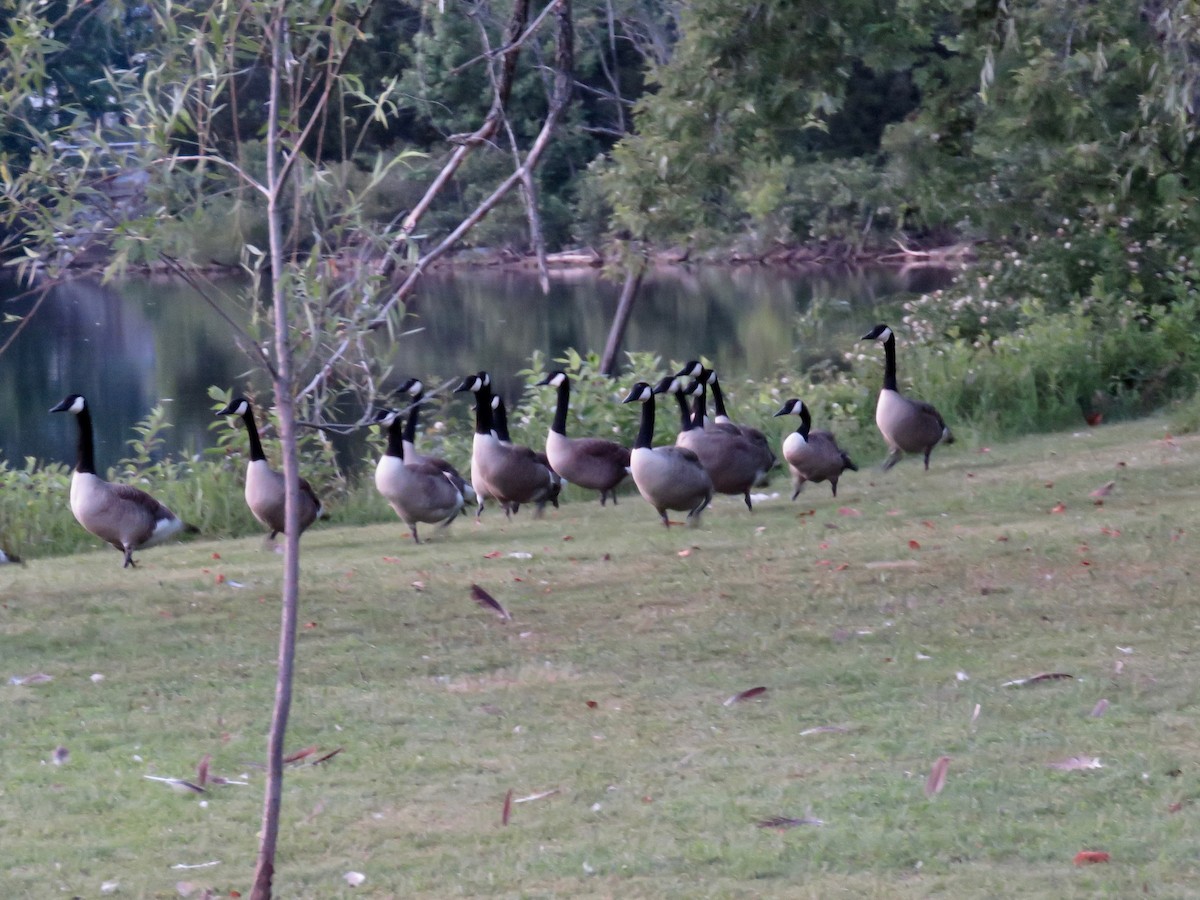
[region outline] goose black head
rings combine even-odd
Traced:
[[[647,383],[643,381],[638,381],[632,388],[629,394],[621,403],[644,402],[651,399],[656,391]]]
[[[877,340],[885,342],[893,337],[893,333],[889,326],[885,324],[878,324],[866,334],[859,340]]]
[[[87,406],[85,398],[79,394],[71,394],[66,397],[58,404],[49,410],[51,412],[70,412],[76,414],[82,413]]]
[[[249,401],[243,397],[239,396],[232,399],[229,404],[217,413],[218,416],[244,416],[250,407]]]

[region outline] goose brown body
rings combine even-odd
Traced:
[[[783,456],[788,465],[792,478],[793,489],[792,500],[796,499],[806,482],[818,483],[829,480],[833,496],[836,497],[839,478],[845,470],[857,471],[857,467],[848,455],[839,447],[833,434],[827,431],[811,431],[811,415],[807,407],[801,400],[795,398],[787,400],[775,416],[792,415],[801,417],[801,425],[784,438],[782,445]]]
[[[75,413],[79,430],[78,457],[70,482],[69,503],[72,513],[81,526],[124,554],[123,567],[136,566],[132,556],[133,551],[161,544],[186,529],[194,531],[164,505],[144,491],[129,485],[108,482],[96,475],[94,459],[94,443],[90,414],[85,397],[72,393],[50,411]]]
[[[550,467],[569,483],[585,488],[599,491],[602,507],[609,496],[617,503],[616,487],[629,475],[631,451],[614,441],[598,438],[569,438],[566,433],[566,423],[569,406],[570,379],[565,372],[555,371],[539,382],[540,386],[555,386],[557,393],[555,417],[546,440],[546,456]]]
[[[645,382],[637,382],[623,403],[639,402],[643,403],[639,433],[631,454],[631,475],[641,496],[656,509],[664,525],[669,526],[668,510],[687,511],[690,525],[698,524],[702,512],[711,502],[714,489],[712,479],[695,452],[680,446],[652,446],[655,417],[655,395],[666,392],[676,379],[667,378],[654,387]]]
[[[539,461],[529,447],[504,444],[492,430],[492,396],[490,376],[484,371],[475,375],[467,376],[456,390],[473,392],[476,398],[476,427],[472,443],[471,480],[479,500],[477,515],[482,511],[485,498],[492,497],[510,514],[514,504],[529,503],[543,504],[557,496],[555,480],[550,468]]]
[[[684,416],[684,428],[677,436],[676,445],[691,450],[697,455],[710,477],[716,493],[742,496],[748,509],[753,511],[750,489],[764,478],[775,458],[754,440],[743,434],[735,426],[704,428],[705,384],[701,381],[696,381],[682,392],[695,395],[693,419],[689,423]],[[679,393],[679,378],[675,377],[665,391]]]
[[[406,464],[426,463],[435,467],[448,477],[462,493],[466,502],[471,503],[476,500],[474,489],[453,464],[441,457],[420,453],[415,445],[415,437],[420,408],[425,398],[423,382],[415,378],[409,378],[395,393],[411,396],[412,407],[403,432],[403,459]]]
[[[250,445],[250,460],[247,467],[244,495],[248,507],[256,519],[270,530],[267,541],[272,542],[278,534],[286,532],[286,483],[283,474],[273,469],[266,459],[254,415],[252,404],[244,397],[236,397],[217,415],[238,416],[245,424]],[[301,534],[323,513],[322,505],[315,491],[306,479],[301,478],[299,497],[299,527]]]
[[[417,523],[435,523],[445,528],[452,522],[463,508],[465,502],[460,483],[440,468],[426,461],[407,462],[400,416],[395,411],[382,410],[377,421],[388,429],[388,444],[375,469],[375,484],[377,489],[409,529],[415,542],[420,544]]]
[[[941,415],[931,404],[901,394],[898,389],[896,366],[895,335],[887,325],[879,324],[864,336],[862,340],[878,340],[885,345],[885,369],[883,386],[878,397],[875,416],[877,427],[888,446],[889,453],[883,465],[884,472],[895,465],[904,453],[923,453],[924,467],[928,471],[930,454],[938,443],[952,444],[954,437]]]

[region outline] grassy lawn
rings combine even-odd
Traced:
[[[649,506],[631,493],[615,508],[574,501],[537,522],[524,511],[509,524],[494,508],[414,547],[400,523],[349,528],[326,522],[304,536],[302,622],[289,746],[319,748],[287,773],[277,886],[278,897],[989,897],[1196,896],[1199,882],[1200,610],[1193,584],[1200,503],[1200,437],[1167,438],[1164,420],[1152,419],[980,448],[966,441],[937,451],[929,474],[911,457],[889,472],[846,473],[837,501],[819,484],[791,504],[785,475],[749,515],[738,498],[720,498],[698,529],[663,529]],[[0,691],[5,739],[0,767],[0,896],[161,897],[248,892],[261,813],[263,753],[273,691],[281,560],[252,539],[153,548],[129,571],[111,549],[0,568]],[[191,778],[207,753],[213,774],[250,782],[185,794],[144,776]],[[476,582],[513,614],[507,623],[471,601]],[[943,791],[927,797],[926,778],[938,757],[951,757]],[[1110,863],[1075,866],[1082,850],[1107,851]],[[1004,683],[1043,672],[1073,677],[1005,687]],[[1101,767],[1065,771],[1049,765],[1076,757]],[[824,823],[759,828],[773,816]],[[756,685],[768,690],[740,703],[725,700]],[[9,678],[40,673],[51,679],[16,685]],[[1116,481],[1099,504],[1089,492]],[[320,766],[307,761],[342,748]]]

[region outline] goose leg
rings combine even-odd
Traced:
[[[893,448],[889,453],[882,466],[882,471],[888,471],[899,461],[903,454],[903,452],[897,448]]]
[[[753,508],[749,490],[744,493],[744,501],[748,509],[752,514]]]

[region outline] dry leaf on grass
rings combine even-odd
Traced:
[[[294,752],[283,757],[282,761],[285,765],[297,762],[317,752],[318,748],[316,745],[313,745]]]
[[[322,764],[326,762],[342,752],[344,748],[338,747],[332,751],[328,752],[313,760],[310,764],[314,766]]]
[[[822,725],[802,730],[798,736],[808,736],[817,734],[836,733],[847,733],[851,730],[848,726],[836,725]]]
[[[471,593],[472,599],[480,605],[493,611],[504,621],[511,621],[513,616],[493,597],[485,590],[477,584],[471,584]]]
[[[515,798],[512,802],[518,804],[532,802],[550,797],[558,794],[560,790],[556,788],[540,792],[519,798]]]
[[[513,790],[510,788],[506,793],[502,807],[501,825],[507,826],[510,820],[513,802]]]
[[[1090,713],[1090,717],[1097,718],[1102,717],[1108,709],[1109,700],[1101,698],[1095,705]]]
[[[1110,861],[1110,856],[1107,852],[1101,851],[1081,851],[1074,857],[1074,864],[1077,866],[1100,863],[1106,863]]]
[[[731,696],[723,702],[723,706],[731,706],[737,703],[760,696],[768,690],[765,686],[756,686]]]
[[[203,788],[207,783],[209,779],[209,766],[211,759],[211,754],[205,754],[198,763],[197,768],[197,774],[196,783]]]
[[[1051,768],[1062,771],[1080,771],[1104,768],[1099,758],[1092,757],[1078,756],[1050,763],[1047,765]]]
[[[180,792],[200,794],[207,793],[205,788],[183,779],[164,777],[149,775],[143,775],[145,779],[163,783]]]
[[[1047,672],[1038,674],[1025,678],[1017,679],[1003,683],[1001,686],[1027,686],[1054,680],[1073,679],[1074,676],[1067,673],[1055,672]]]
[[[800,826],[823,826],[826,822],[812,816],[810,812],[800,818],[777,816],[771,817],[757,822],[756,826],[760,828],[772,828],[782,830]]]
[[[951,758],[947,756],[941,756],[933,765],[925,784],[924,791],[927,798],[932,798],[941,792],[945,785],[949,765]]]
[[[39,672],[25,676],[14,676],[9,679],[10,684],[16,686],[30,685],[46,683],[52,681],[53,677],[47,674]]]
[[[1115,486],[1116,481],[1109,481],[1104,485],[1090,492],[1089,496],[1093,498],[1103,498],[1109,496]]]

